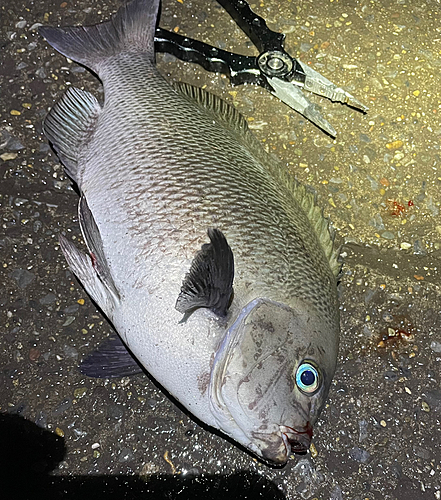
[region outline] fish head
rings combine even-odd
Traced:
[[[300,301],[290,306],[264,298],[258,298],[246,305],[229,329],[228,333],[215,358],[210,387],[213,410],[222,430],[265,461],[274,464],[284,464],[292,452],[305,452],[309,449],[313,427],[326,400],[335,369],[338,346],[338,320],[334,326],[323,318],[323,314]]]

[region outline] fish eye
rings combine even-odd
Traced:
[[[305,361],[300,364],[297,370],[295,380],[296,378],[296,384],[299,389],[306,394],[311,395],[319,389],[320,378],[318,369],[310,362]]]

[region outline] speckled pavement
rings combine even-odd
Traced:
[[[441,8],[439,2],[369,1],[266,0],[251,4],[272,28],[287,33],[286,50],[346,89],[370,108],[366,115],[342,105],[311,96],[338,133],[335,141],[261,89],[251,86],[231,87],[227,78],[165,55],[158,55],[158,67],[168,78],[203,86],[233,103],[245,116],[258,137],[300,180],[316,190],[319,202],[336,227],[338,245],[344,243],[345,266],[341,284],[342,334],[338,368],[327,405],[316,428],[310,453],[293,457],[283,469],[269,469],[241,449],[199,425],[143,374],[130,379],[96,380],[82,377],[77,365],[113,330],[69,271],[58,245],[58,235],[67,232],[81,239],[76,214],[77,196],[41,132],[42,117],[69,84],[101,95],[100,83],[89,72],[54,52],[36,32],[37,25],[91,24],[108,18],[118,5],[118,0],[69,2],[4,0],[0,7],[0,206],[3,227],[0,232],[1,279],[0,296],[0,493],[19,498],[37,498],[42,491],[46,498],[220,498],[396,500],[441,499],[441,303],[439,265],[441,254],[441,195],[440,138]],[[215,1],[163,0],[161,26],[230,50],[255,55],[252,45]]]

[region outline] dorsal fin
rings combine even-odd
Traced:
[[[204,244],[193,260],[191,267],[183,282],[175,307],[180,312],[184,314],[201,307],[209,308],[216,314],[222,317],[226,315],[233,291],[234,265],[233,254],[221,230],[209,228],[208,233],[211,243]]]
[[[316,195],[299,182],[288,172],[283,172],[281,175],[288,188],[292,193],[308,217],[319,239],[325,254],[329,262],[330,267],[334,276],[338,278],[340,274],[342,266],[340,259],[340,248],[336,249],[334,243],[335,235],[335,231],[328,218],[324,216],[323,211],[317,204]]]
[[[247,122],[243,115],[231,105],[216,95],[206,91],[203,89],[183,82],[174,83],[174,87],[184,95],[191,99],[191,101],[197,104],[206,111],[211,112],[214,116],[216,118],[222,121],[224,126],[226,126],[230,129],[241,134],[252,134],[249,130]]]
[[[95,130],[96,122],[101,111],[101,107],[96,98],[88,92],[70,86],[69,88],[57,103],[53,107],[46,117],[43,126],[44,133],[53,146],[59,157],[66,169],[67,174],[73,179],[75,183],[79,184],[77,168],[77,163],[82,151]]]
[[[334,248],[334,231],[330,225],[328,219],[324,217],[323,212],[317,205],[315,195],[298,182],[292,173],[271,157],[263,148],[261,143],[249,129],[245,118],[232,106],[217,96],[197,87],[184,83],[179,83],[174,86],[182,93],[205,110],[211,112],[216,119],[221,120],[224,126],[235,133],[236,139],[240,141],[255,158],[267,168],[278,182],[285,186],[307,215],[321,243],[329,262],[333,274],[337,277],[341,269],[341,264],[338,259],[340,251]]]

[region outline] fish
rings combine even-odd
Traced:
[[[133,359],[204,426],[218,430],[269,466],[285,464],[292,453],[305,453],[310,445],[314,426],[326,401],[336,366],[340,331],[337,289],[340,264],[332,227],[317,205],[314,194],[295,180],[295,176],[265,151],[248,127],[245,118],[219,97],[185,83],[168,83],[155,66],[154,36],[159,0],[135,0],[124,5],[107,21],[93,26],[61,27],[39,27],[39,32],[55,50],[93,71],[104,85],[104,101],[101,105],[93,94],[70,86],[44,119],[43,131],[79,192],[79,222],[87,251],[81,250],[64,235],[59,244],[71,270],[116,330],[120,342],[109,341],[98,359],[102,370],[89,361],[85,373],[94,376],[112,376],[133,368]],[[130,362],[122,352],[128,349]]]

